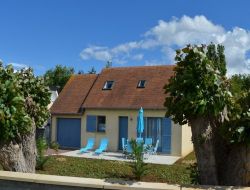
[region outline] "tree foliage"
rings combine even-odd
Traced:
[[[230,88],[233,95],[233,106],[230,112],[231,112],[230,117],[230,121],[225,124],[224,129],[224,134],[231,143],[239,143],[250,144],[250,75],[235,75],[231,77],[230,82]]]
[[[96,70],[94,66],[92,67],[91,68],[88,72],[88,74],[96,74]]]
[[[56,67],[47,71],[46,72],[44,75],[46,85],[50,87],[58,87],[59,91],[61,91],[69,79],[74,73],[74,69],[72,67],[68,67],[60,65],[56,65]]]
[[[175,60],[177,61],[175,69],[175,75],[170,78],[169,84],[165,86],[166,93],[168,93],[165,103],[167,110],[166,115],[172,117],[174,121],[184,125],[192,118],[199,116],[211,117],[210,116],[216,117],[220,115],[228,104],[231,96],[226,80],[225,75],[226,69],[225,65],[224,48],[218,44],[217,48],[213,43],[207,46],[204,45],[200,46],[195,45],[193,46],[189,45],[181,50],[177,50]]]
[[[108,60],[105,66],[105,68],[111,68],[112,66],[112,61],[110,60]]]
[[[5,141],[16,140],[20,139],[22,135],[30,131],[31,122],[34,121],[37,127],[42,126],[49,115],[47,107],[50,101],[50,95],[49,91],[45,86],[44,81],[42,78],[34,76],[32,69],[23,69],[19,71],[15,72],[11,65],[4,67],[1,62],[0,67],[0,136],[1,142]]]

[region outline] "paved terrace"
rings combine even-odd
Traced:
[[[71,151],[58,154],[60,155],[74,157],[78,157],[94,159],[115,160],[113,161],[126,161],[128,162],[132,160],[130,160],[125,158],[124,154],[117,152],[104,152],[103,154],[99,155],[97,155],[92,152],[85,153],[81,154],[79,154],[79,150],[73,150],[75,151]],[[146,157],[148,158],[144,160],[146,161],[144,162],[149,163],[156,164],[171,165],[175,163],[180,157],[175,156],[159,155],[151,155]]]

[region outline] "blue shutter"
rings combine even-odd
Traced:
[[[86,128],[87,132],[96,132],[97,122],[97,117],[93,115],[87,115],[87,123]]]
[[[171,119],[169,118],[163,118],[162,131],[162,152],[170,154],[171,152]]]

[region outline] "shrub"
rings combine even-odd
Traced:
[[[147,165],[148,164],[144,163],[143,154],[143,144],[140,144],[135,141],[136,140],[131,140],[130,143],[131,143],[132,151],[131,157],[133,160],[132,164],[130,165],[132,169],[132,171],[134,175],[137,180],[141,180],[141,177],[145,175],[147,170]]]
[[[53,141],[52,143],[51,141],[50,148],[56,151],[57,154],[59,149],[59,144],[57,142]]]
[[[45,138],[41,138],[43,137],[39,138],[38,138],[36,142],[37,148],[37,152],[36,165],[36,169],[39,170],[43,170],[45,163],[48,161],[49,157],[45,156],[45,152],[48,148],[48,146],[46,142]]]

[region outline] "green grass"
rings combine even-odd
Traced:
[[[50,156],[49,160],[45,165],[43,170],[38,170],[37,173],[44,174],[57,175],[66,176],[85,177],[89,178],[112,179],[116,179],[133,180],[134,178],[128,162],[113,161],[94,159],[89,159],[72,157],[56,156]],[[195,157],[194,153],[191,153],[184,158],[179,160],[175,164],[171,165],[166,165],[148,164],[148,171],[146,175],[142,179],[142,181],[153,182],[164,182],[172,184],[191,184],[195,181],[191,165],[195,162]],[[1,165],[0,168],[1,171]]]
[[[125,162],[93,159],[78,158],[72,157],[55,156],[51,156],[48,162],[46,163],[43,171],[37,171],[37,173],[45,174],[66,176],[85,177],[89,178],[112,179],[119,179],[132,180],[134,179],[129,163]],[[142,179],[142,181],[159,182],[165,182],[175,184],[192,184],[192,172],[190,169],[190,161],[194,162],[194,154],[189,154],[186,158],[179,161],[175,164],[170,166],[164,165],[148,164],[148,171],[146,175]]]

